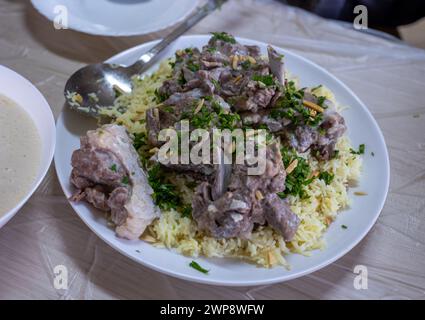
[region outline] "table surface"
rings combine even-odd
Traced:
[[[196,284],[166,276],[141,266],[123,256],[97,238],[82,222],[68,204],[60,188],[53,166],[37,192],[18,214],[0,232],[0,299],[257,299],[425,299],[425,102],[420,97],[425,88],[425,51],[361,33],[271,0],[230,0],[223,10],[214,13],[189,32],[193,34],[205,34],[211,31],[224,30],[239,36],[260,40],[294,51],[323,66],[351,87],[366,104],[377,120],[384,134],[390,152],[391,170],[391,187],[386,204],[377,223],[363,241],[344,257],[322,270],[295,280],[275,285],[247,288],[229,288]],[[0,0],[0,63],[20,73],[34,83],[47,99],[57,118],[64,104],[62,92],[66,80],[73,72],[84,64],[101,61],[125,49],[162,36],[164,32],[139,37],[123,38],[94,37],[69,30],[55,30],[52,24],[34,10],[28,1]],[[54,267],[62,264],[68,268],[69,290],[56,290],[54,286]],[[357,275],[352,271],[357,264],[368,267],[368,290],[356,290],[353,284]]]

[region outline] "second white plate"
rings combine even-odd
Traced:
[[[43,15],[50,20],[61,19],[68,22],[69,28],[79,31],[91,34],[109,36],[123,36],[142,35],[162,30],[172,26],[183,20],[186,17],[195,9],[198,4],[199,0],[98,0],[94,1],[82,0],[31,0],[35,8]]]

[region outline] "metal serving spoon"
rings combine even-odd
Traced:
[[[96,118],[101,118],[99,111],[103,108],[113,106],[117,92],[124,93],[131,93],[132,89],[132,76],[143,73],[157,61],[159,54],[175,40],[193,26],[212,12],[221,6],[227,0],[209,0],[207,4],[199,8],[170,34],[146,53],[142,55],[138,61],[132,65],[128,66],[124,66],[102,63],[89,65],[77,71],[67,82],[65,89],[65,96],[68,106],[72,109]]]

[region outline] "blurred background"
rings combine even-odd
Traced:
[[[352,23],[355,16],[353,12],[356,5],[363,5],[367,6],[369,14],[369,27],[387,33],[403,40],[414,46],[425,48],[425,0],[282,0],[280,1],[290,5],[297,6],[326,18],[344,21],[348,23]]]

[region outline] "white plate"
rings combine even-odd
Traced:
[[[292,254],[287,257],[292,267],[289,271],[281,267],[270,269],[263,269],[240,261],[228,259],[195,259],[204,267],[211,270],[209,274],[205,275],[187,266],[193,260],[166,249],[159,249],[140,241],[130,242],[117,238],[112,230],[107,227],[104,216],[86,204],[70,203],[82,219],[97,235],[114,248],[128,257],[148,267],[173,276],[193,281],[211,284],[235,286],[261,285],[274,283],[296,278],[319,269],[333,262],[348,252],[366,235],[377,219],[386,199],[389,183],[389,163],[387,149],[380,129],[365,105],[344,84],[322,68],[311,62],[286,50],[278,49],[279,52],[285,54],[286,67],[294,74],[300,77],[302,86],[315,86],[319,84],[325,85],[333,91],[340,103],[352,107],[343,112],[349,128],[348,133],[354,145],[366,143],[367,151],[364,157],[364,169],[359,189],[369,194],[364,197],[355,197],[351,208],[341,213],[335,223],[331,226],[326,234],[327,248],[323,251],[314,251],[310,257]],[[70,160],[72,152],[79,147],[78,135],[84,135],[86,130],[95,127],[95,123],[69,111],[65,111],[60,117],[57,123],[57,136],[58,144],[55,156],[56,168],[63,190],[68,198],[73,190],[69,182],[71,169]],[[209,36],[187,36],[181,38],[168,49],[165,56],[172,56],[176,50],[192,46],[200,47],[208,42]],[[124,52],[112,58],[110,62],[121,64],[130,64],[155,43],[148,43]],[[245,44],[258,45],[266,53],[266,44],[244,39],[237,39]],[[346,230],[340,228],[343,224],[349,226]],[[370,154],[371,150],[375,154],[374,158]]]
[[[35,191],[45,176],[49,168],[52,161],[55,148],[55,143],[56,139],[55,132],[55,121],[49,105],[43,96],[36,87],[32,85],[29,81],[10,69],[0,65],[0,94],[7,97],[17,103],[20,107],[24,109],[31,118],[36,126],[40,136],[42,145],[41,157],[41,162],[36,179],[33,183],[30,189],[25,196],[15,207],[0,218],[0,228],[6,224],[28,200]]]
[[[91,34],[109,36],[124,36],[141,35],[163,30],[176,24],[181,21],[191,13],[196,7],[199,1],[194,0],[96,0],[32,0],[32,3],[39,12],[51,21],[59,21],[62,14],[66,14],[64,21],[68,20],[68,27],[75,30]]]

